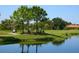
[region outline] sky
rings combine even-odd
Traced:
[[[40,5],[40,7],[47,11],[48,15],[46,16],[49,17],[51,19],[57,17],[59,17],[66,21],[71,22],[74,24],[79,24],[79,5]],[[0,17],[0,21],[3,20],[8,19],[10,15],[11,17],[12,13],[20,7],[20,5],[0,5],[0,12],[1,16]]]

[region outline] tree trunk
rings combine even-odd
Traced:
[[[29,27],[29,19],[27,22],[27,32],[30,33],[31,33]]]
[[[36,33],[39,33],[38,21],[37,19],[36,22]]]
[[[22,30],[21,28],[22,32],[20,33],[24,34],[24,22],[23,21],[21,22]]]
[[[13,22],[12,27],[12,32],[15,33],[16,31],[15,25],[16,27],[15,22]]]

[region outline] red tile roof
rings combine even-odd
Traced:
[[[79,28],[79,24],[71,24],[69,25],[65,26],[68,28]]]

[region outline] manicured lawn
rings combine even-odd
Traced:
[[[67,36],[71,35],[74,35],[79,34],[79,30],[47,30],[44,32],[51,34],[52,34],[63,37],[69,35]]]
[[[14,34],[9,31],[0,31],[0,37],[13,37],[21,40],[34,41],[34,39],[38,40],[39,39],[44,39],[42,38],[46,39],[50,39],[51,38],[53,40],[57,40],[58,41],[63,40],[67,38],[72,35],[78,35],[79,34],[79,30],[45,30],[45,33],[49,34],[47,35],[41,35],[27,34],[22,34],[16,33]]]

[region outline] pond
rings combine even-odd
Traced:
[[[62,41],[59,43],[52,42],[48,42],[40,44],[24,44],[20,43],[8,44],[0,44],[0,53],[79,53],[79,36],[73,36],[69,38],[64,41]]]

